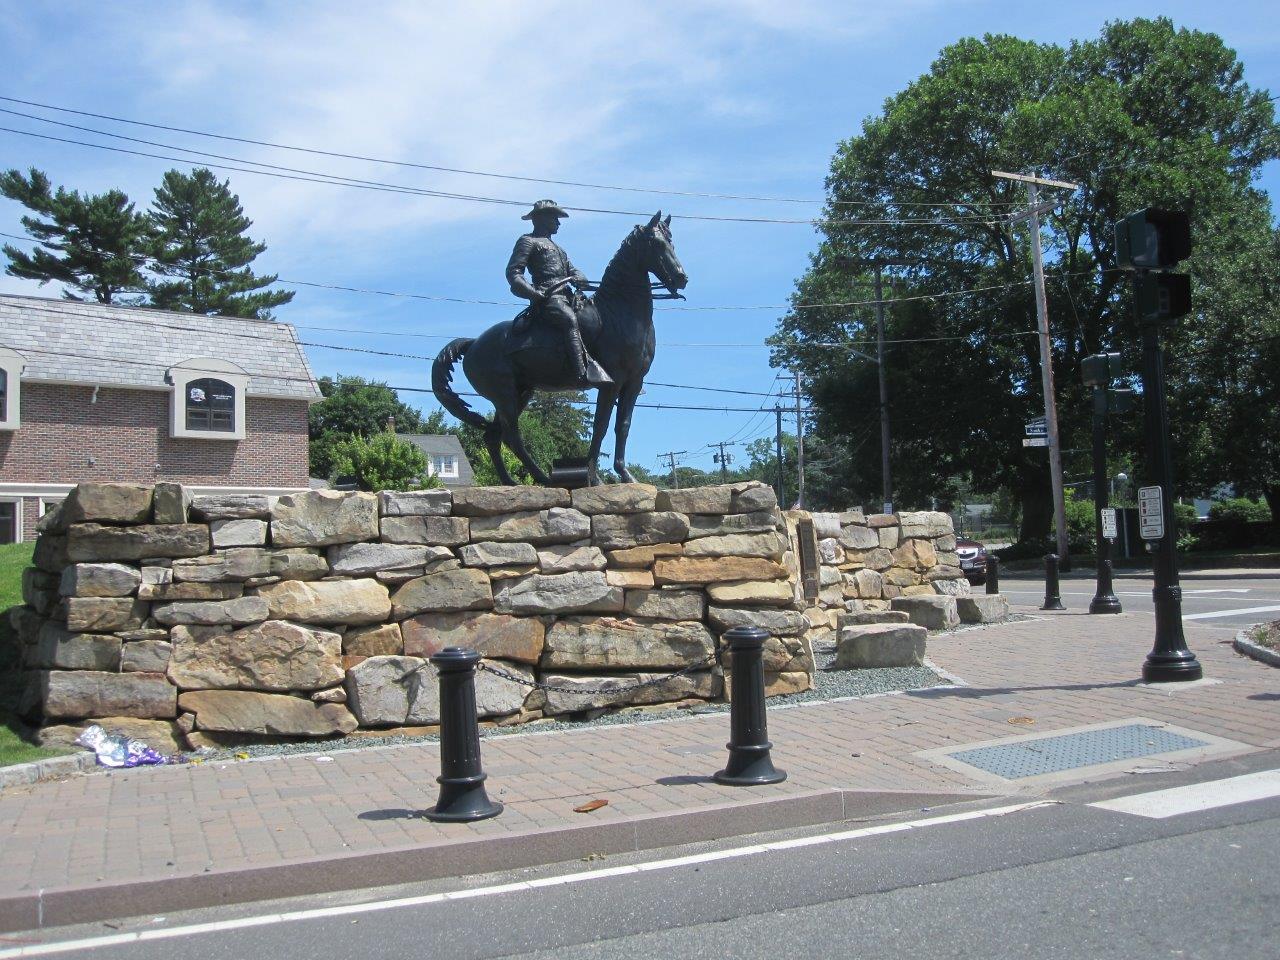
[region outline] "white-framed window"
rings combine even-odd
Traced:
[[[432,475],[444,478],[455,478],[459,477],[458,462],[455,455],[431,455],[430,462]]]
[[[208,358],[194,358],[169,369],[167,379],[173,389],[171,401],[171,437],[238,440],[245,437],[245,390],[249,377],[243,369],[227,361]]]
[[[0,497],[0,544],[17,543],[23,541],[23,528],[22,519],[23,503],[22,498]]]
[[[38,499],[38,519],[43,518],[49,511],[63,502],[63,497],[42,497]]]
[[[0,346],[0,430],[17,430],[20,425],[20,381],[24,366],[23,358],[14,351]]]

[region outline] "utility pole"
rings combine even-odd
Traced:
[[[673,451],[665,453],[659,455],[659,458],[665,458],[669,460],[673,489],[679,489],[677,466],[676,457],[686,455],[688,451]]]
[[[885,324],[885,302],[883,296],[883,268],[888,267],[905,267],[918,266],[920,262],[885,258],[860,258],[839,256],[835,258],[841,265],[853,267],[872,267],[874,271],[874,288],[876,308],[876,330],[877,350],[874,358],[852,347],[848,351],[853,355],[877,364],[880,404],[882,484],[882,509],[884,513],[893,513],[893,502],[890,456],[891,441],[886,368],[884,358]]]
[[[783,459],[783,411],[780,404],[775,404],[776,422],[776,444],[777,478],[778,488],[777,492],[779,504],[785,506],[787,502],[786,495],[786,484]]]
[[[711,448],[719,447],[719,455],[713,455],[713,462],[718,463],[720,467],[722,482],[728,483],[727,465],[732,459],[732,455],[726,454],[725,448],[728,442],[722,441],[706,445]]]
[[[882,261],[877,260],[874,265],[874,275],[876,306],[877,350],[877,362],[879,385],[881,431],[882,495],[882,511],[887,514],[893,513],[892,485],[890,467],[890,427],[888,411],[888,398],[884,354],[885,325],[884,320],[884,304],[882,290]]]
[[[1038,204],[1038,186],[1044,186],[1072,190],[1079,189],[1079,184],[992,170],[992,175],[998,178],[1026,182],[1030,209],[1009,218],[1011,222],[1027,219],[1030,225],[1041,368],[1054,514],[1057,554],[1061,559],[1064,572],[1070,568],[1064,494],[1062,476],[1062,454],[1059,435],[1054,387],[1051,346],[1044,278],[1039,215],[1057,206],[1051,202],[1042,206]]]
[[[805,464],[803,415],[801,399],[802,373],[798,370],[794,372],[795,380],[795,410],[797,421],[797,440],[798,482],[797,503],[798,509],[805,509]]]

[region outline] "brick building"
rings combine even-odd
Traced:
[[[321,396],[293,327],[280,322],[198,315],[3,294],[0,298],[0,543],[35,539],[35,522],[49,504],[61,499],[75,483],[88,480],[179,481],[197,491],[246,492],[277,494],[308,488],[308,406]]]

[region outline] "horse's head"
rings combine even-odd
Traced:
[[[688,278],[675,252],[670,226],[670,214],[664,220],[659,210],[645,226],[636,228],[644,240],[642,265],[646,271],[656,276],[666,289],[674,295],[687,286]]]

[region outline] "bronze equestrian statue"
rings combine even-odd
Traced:
[[[534,231],[518,241],[507,271],[512,290],[534,302],[518,319],[495,324],[475,338],[456,338],[441,351],[432,367],[432,390],[440,404],[457,419],[483,430],[487,451],[503,484],[515,485],[500,454],[504,441],[538,484],[546,484],[549,478],[528,453],[519,434],[518,418],[536,390],[559,391],[593,388],[598,392],[586,475],[591,484],[600,484],[597,464],[603,438],[616,404],[614,467],[622,482],[634,482],[624,459],[633,410],[655,353],[652,274],[674,298],[689,282],[673,246],[669,216],[663,219],[660,210],[646,225],[633,227],[607,266],[593,296],[569,295],[567,286],[591,287],[551,237],[565,212],[550,201],[539,201],[526,217],[534,221]],[[452,389],[453,370],[459,359],[471,387],[495,407],[491,420],[475,411]],[[534,282],[525,281],[523,270],[530,271]]]
[[[559,229],[559,220],[569,214],[551,200],[540,200],[522,218],[533,222],[533,232],[519,237],[506,269],[506,278],[513,294],[531,301],[533,307],[516,320],[516,332],[523,332],[522,319],[529,323],[539,310],[542,318],[563,334],[566,354],[574,361],[581,388],[612,383],[611,379],[585,351],[578,326],[577,313],[583,308],[582,296],[590,287],[589,281],[571,262],[565,252],[552,238]],[[525,279],[526,268],[532,277],[532,283]]]

